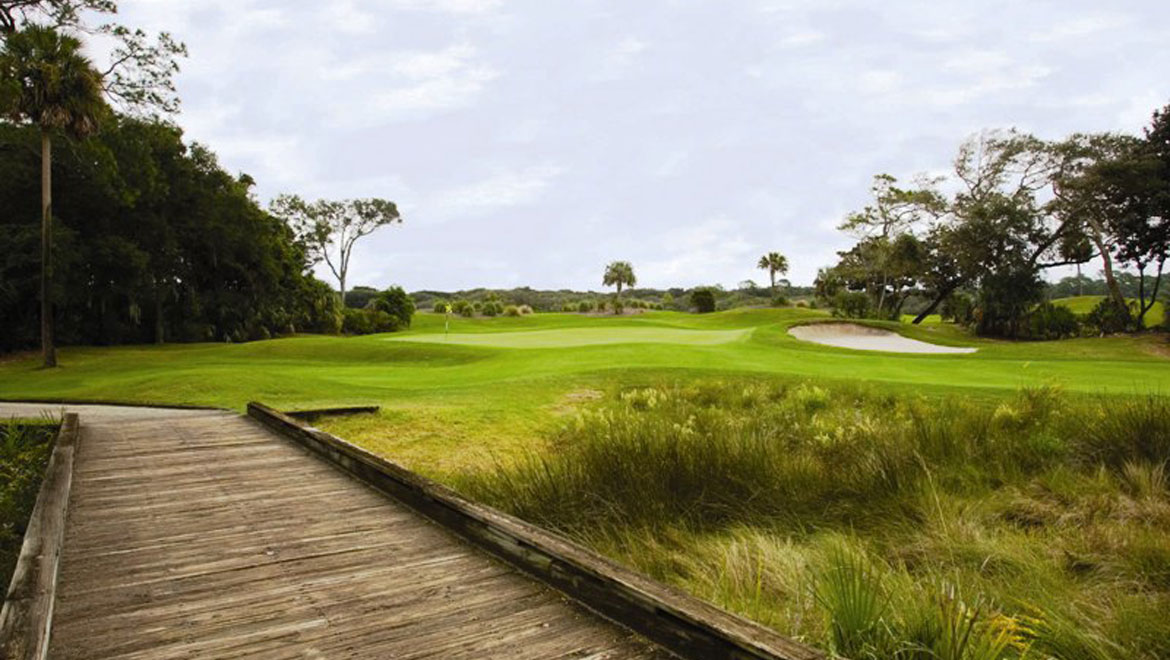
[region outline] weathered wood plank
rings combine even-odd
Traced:
[[[251,420],[229,413],[201,413],[172,417],[157,414],[138,420],[122,414],[91,424],[83,422],[61,565],[50,657],[57,658],[397,658],[574,657],[623,658],[665,657],[655,646],[595,616],[504,563],[496,561],[410,510],[347,476]]]
[[[449,529],[598,612],[658,642],[683,657],[776,660],[819,660],[824,654],[623,567],[557,535],[486,506],[471,502],[445,487],[337,437],[304,424],[269,407],[254,402],[248,404],[248,414],[368,484],[405,503]]]
[[[0,615],[0,658],[7,660],[40,660],[46,657],[50,643],[59,566],[65,530],[67,509],[73,476],[74,457],[78,436],[78,419],[76,414],[67,414],[58,432],[42,484],[27,527],[21,551]]]

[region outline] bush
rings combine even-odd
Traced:
[[[690,302],[692,307],[699,313],[710,313],[715,311],[716,303],[714,292],[708,288],[701,288],[693,291],[690,295]]]
[[[577,311],[577,306],[570,302],[563,302],[561,309],[562,312],[573,312]]]
[[[1111,298],[1107,296],[1101,300],[1085,318],[1085,324],[1100,335],[1125,332],[1133,328],[1134,322],[1134,314],[1130,306],[1118,304]]]
[[[397,331],[402,327],[399,318],[383,311],[375,309],[365,309],[345,308],[343,312],[343,319],[342,330],[345,334],[354,335],[361,335]]]
[[[343,311],[343,317],[342,330],[345,334],[358,335],[369,334],[373,332],[371,319],[364,309],[350,308],[346,307]]]
[[[494,317],[499,315],[503,310],[497,308],[498,303],[491,301],[480,304],[478,312],[487,317]]]
[[[401,286],[391,286],[374,296],[371,300],[369,305],[372,309],[388,314],[396,319],[396,327],[409,328],[416,308],[414,301]]]
[[[434,312],[439,313],[447,313],[450,309],[450,305],[446,301],[440,300],[435,300],[432,308]]]
[[[1031,314],[1029,318],[1029,336],[1035,339],[1054,340],[1078,335],[1080,323],[1076,315],[1068,307],[1054,305],[1048,301],[1038,306]]]
[[[596,302],[595,310],[599,312],[605,312],[608,306],[607,302],[603,300],[600,300]]]
[[[581,313],[587,313],[593,311],[595,305],[590,301],[586,301],[582,300],[577,305],[577,311]]]
[[[776,307],[786,307],[790,305],[789,299],[785,296],[781,295],[777,295],[771,299],[771,306]]]
[[[521,316],[520,309],[515,305],[509,305],[504,308],[503,313],[504,316],[513,317],[517,317]]]
[[[674,306],[675,302],[674,296],[669,292],[668,292],[663,295],[661,300],[661,304],[663,308],[670,308]]]
[[[625,308],[625,304],[622,300],[618,299],[611,304],[611,307],[614,314],[622,314]]]
[[[810,306],[807,300],[802,299],[796,301],[795,306],[798,308],[809,308]]]
[[[946,298],[943,303],[940,311],[943,318],[951,320],[962,325],[970,325],[974,322],[975,316],[975,306],[974,301],[969,295],[959,292],[951,295]]]
[[[532,307],[526,304],[521,304],[523,305],[519,305],[518,310],[521,315],[530,315],[534,313],[534,311]]]
[[[465,300],[457,300],[450,304],[452,312],[464,317],[469,317],[473,316],[475,311],[473,306]]]
[[[870,301],[869,296],[862,292],[854,292],[843,290],[836,293],[833,299],[833,316],[848,318],[865,318],[869,315]]]

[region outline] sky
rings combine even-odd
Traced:
[[[768,280],[754,264],[765,251],[787,254],[793,284],[807,284],[853,241],[835,228],[846,214],[867,204],[871,177],[884,171],[906,180],[921,172],[946,172],[962,139],[982,129],[1015,127],[1051,139],[1079,131],[1140,132],[1154,109],[1170,103],[1170,1],[1048,1],[638,0],[120,0],[120,23],[171,32],[190,49],[177,81],[184,108],[176,120],[188,139],[209,145],[229,172],[251,174],[261,203],[283,192],[314,198],[379,197],[396,201],[405,221],[364,238],[355,251],[348,284],[448,290],[482,286],[599,289],[606,262],[629,260],[642,286],[661,287]]]

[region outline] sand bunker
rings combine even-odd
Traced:
[[[976,352],[976,348],[942,346],[907,338],[891,331],[849,323],[818,323],[796,326],[789,329],[789,334],[800,340],[851,349],[909,353],[951,354]]]

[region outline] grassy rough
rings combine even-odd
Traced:
[[[556,528],[616,558],[802,639],[854,658],[1163,658],[1170,635],[1170,620],[1158,616],[1170,603],[1170,501],[1165,470],[1170,457],[1168,400],[1157,396],[1096,400],[1068,396],[1053,388],[1023,390],[1010,399],[992,403],[891,395],[869,386],[730,380],[627,389],[567,422],[545,449],[496,470],[461,477],[457,486],[474,496],[535,522]]]
[[[51,441],[58,427],[55,423],[21,420],[0,420],[0,584],[7,586],[21,549],[29,515],[35,503],[48,461],[51,448]]]

